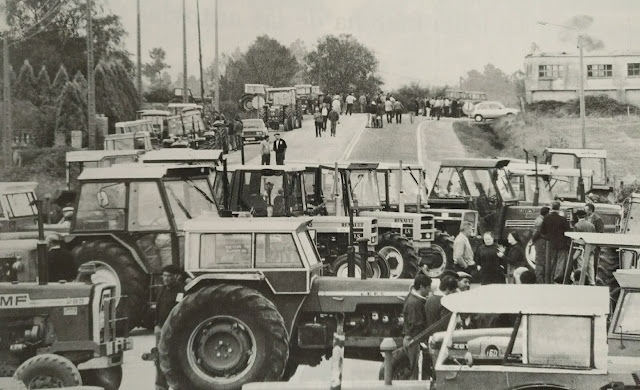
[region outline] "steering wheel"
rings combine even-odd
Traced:
[[[497,194],[494,194],[488,197],[487,198],[490,203],[496,203],[497,201]]]

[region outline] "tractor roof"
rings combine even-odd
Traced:
[[[504,167],[508,165],[510,161],[507,159],[487,159],[465,158],[460,158],[458,159],[444,159],[441,163],[441,167],[454,167],[477,168],[500,168]]]
[[[400,167],[398,162],[391,163],[389,162],[382,162],[378,164],[378,170],[398,170]],[[407,163],[403,162],[402,165],[403,170],[409,170],[407,169],[418,170],[424,170],[423,166],[417,163]]]
[[[217,162],[222,158],[223,151],[218,149],[206,150],[207,149],[198,150],[187,148],[170,148],[151,151],[142,156],[142,161],[145,163],[180,163]]]
[[[593,158],[607,158],[607,151],[598,149],[570,149],[550,148],[546,149],[546,153],[551,154],[569,154],[574,155],[579,158],[586,158],[584,157]]]
[[[640,270],[634,269],[619,269],[613,274],[616,280],[621,288],[633,288],[640,289]]]
[[[292,164],[288,163],[285,165],[270,165],[268,166],[255,164],[251,164],[241,165],[241,164],[229,166],[228,169],[230,171],[236,171],[240,170],[247,171],[267,171],[292,172],[296,172],[305,171],[306,166],[299,164]]]
[[[279,87],[277,88],[266,88],[267,90],[267,92],[281,92],[294,90],[295,92],[296,88],[294,87]]]
[[[151,124],[151,121],[148,119],[137,119],[139,120],[129,121],[117,122],[115,125],[116,129],[118,127],[135,125],[142,124]]]
[[[244,232],[248,233],[255,232],[263,232],[267,233],[274,232],[291,232],[300,230],[305,228],[312,219],[310,218],[289,218],[283,217],[261,218],[221,218],[214,214],[205,214],[198,218],[186,221],[184,225],[184,230],[188,232],[204,232],[239,233]]]
[[[582,244],[602,245],[618,247],[618,246],[625,247],[640,247],[640,235],[609,233],[597,233],[575,232],[566,232],[565,235],[575,241],[577,241]]]
[[[34,192],[39,183],[33,182],[0,182],[0,193],[4,194],[9,193],[19,193],[30,192]]]
[[[148,109],[150,110],[141,110],[136,112],[141,116],[169,116],[172,114],[168,111],[162,110]]]
[[[513,162],[513,159],[506,168],[511,174],[531,175],[535,175],[536,165],[533,163],[525,163]],[[539,175],[551,175],[555,169],[552,165],[542,164],[537,164],[537,170]]]
[[[135,156],[140,154],[144,151],[140,150],[85,150],[81,151],[72,151],[66,153],[66,159],[67,163],[78,162],[90,162],[99,161],[107,157],[130,156]]]
[[[154,164],[150,165],[138,164],[119,164],[106,168],[85,168],[78,178],[79,181],[102,180],[148,179],[160,179],[166,177],[188,177],[208,175],[210,169],[206,166],[189,166],[170,164]]]
[[[606,315],[609,311],[609,287],[562,285],[526,285],[518,284],[502,285],[494,284],[474,288],[468,291],[452,294],[442,298],[442,304],[452,312],[463,313],[491,313],[496,314],[507,313],[511,314],[515,313],[553,315]]]

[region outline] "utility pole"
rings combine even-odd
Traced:
[[[202,55],[201,36],[200,21],[199,0],[197,0],[197,17],[198,35],[199,57],[200,82],[200,95],[204,106],[204,85],[203,72]]]
[[[579,33],[578,37],[578,41],[580,58],[580,93],[579,97],[580,113],[581,126],[582,146],[583,149],[587,148],[586,143],[586,114],[585,99],[584,84],[585,76],[583,48],[583,35]]]
[[[183,103],[188,103],[189,101],[187,79],[187,49],[186,26],[186,9],[185,0],[182,0],[183,20],[183,92],[182,90]]]
[[[93,0],[87,0],[87,76],[88,88],[87,92],[88,110],[88,145],[89,149],[96,149],[96,122],[95,93],[94,61],[93,44],[92,19]]]
[[[142,79],[141,70],[142,72],[141,53],[141,20],[140,1],[142,0],[137,0],[137,87],[139,95],[140,102],[144,101],[143,100]]]
[[[9,58],[9,38],[10,32],[8,24],[8,13],[7,11],[6,30],[2,32],[3,38],[3,110],[4,128],[2,140],[3,142],[2,148],[4,159],[4,167],[9,169],[12,165],[12,156],[13,152],[12,147],[13,137],[12,130],[12,115],[11,108],[12,104],[11,93],[10,67]],[[7,8],[7,4],[9,0],[5,0],[5,13]]]
[[[215,0],[215,43],[214,66],[214,108],[216,112],[220,112],[219,84],[219,73],[218,42],[218,35],[219,37],[218,28],[218,0]]]

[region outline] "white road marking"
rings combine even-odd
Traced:
[[[351,140],[340,159],[342,161],[347,161],[349,157],[353,151],[359,139],[366,128],[366,123],[365,125],[361,127]]]
[[[425,120],[423,122],[418,125],[416,129],[417,149],[417,156],[418,162],[420,166],[424,166],[423,161],[421,137],[421,133],[423,125],[427,124],[428,122],[429,121]]]

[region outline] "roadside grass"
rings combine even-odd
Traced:
[[[524,149],[528,150],[531,156],[536,155],[541,156],[544,149],[549,147],[568,148],[581,148],[581,128],[579,118],[556,118],[528,115],[512,120],[499,120],[480,124],[470,121],[455,121],[453,128],[468,154],[473,157],[504,157],[525,158]],[[611,177],[615,177],[616,182],[631,183],[640,180],[640,158],[636,155],[640,149],[640,117],[619,116],[611,118],[586,118],[586,139],[588,148],[607,150],[607,166]]]

